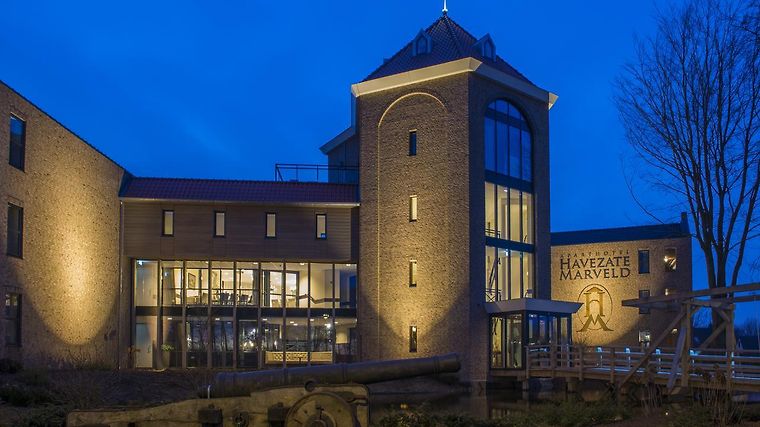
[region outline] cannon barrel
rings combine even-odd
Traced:
[[[242,372],[220,372],[216,374],[211,384],[199,390],[200,397],[223,397],[246,396],[255,391],[274,387],[300,385],[307,387],[311,384],[334,384],[353,383],[366,384],[433,374],[456,372],[460,369],[460,361],[456,352],[445,355],[423,358],[333,364],[329,365]]]

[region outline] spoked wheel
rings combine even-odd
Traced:
[[[327,392],[315,392],[307,395],[298,400],[291,408],[286,416],[285,427],[352,427],[356,425],[356,421],[353,415],[350,405],[338,395]]]

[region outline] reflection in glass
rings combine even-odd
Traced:
[[[506,341],[507,351],[506,366],[511,369],[522,368],[522,314],[512,314],[507,316],[506,331]]]
[[[300,262],[302,263],[287,263],[285,277],[285,286],[287,307],[299,308],[297,307],[305,308],[308,304],[308,263]]]
[[[182,367],[182,338],[184,335],[182,329],[182,322],[181,317],[163,317],[163,337],[161,350],[163,367]]]
[[[333,308],[333,264],[328,264],[311,263],[311,292],[310,299],[312,308]]]
[[[257,340],[258,338],[258,329],[256,320],[240,320],[238,323],[239,344],[238,362],[238,366],[241,367],[256,369],[259,365],[259,356]]]
[[[186,303],[189,305],[208,305],[208,261],[188,261],[186,264],[185,282],[186,286]]]
[[[334,322],[331,316],[325,315],[318,317],[314,317],[310,319],[311,327],[311,344],[310,348],[312,364],[319,364],[332,363],[333,359],[333,348]]]
[[[263,277],[263,307],[282,307],[283,284],[283,274],[282,270],[283,266],[281,263],[262,263]]]
[[[134,301],[136,306],[157,306],[158,278],[158,262],[154,261],[136,260],[135,287]]]
[[[357,292],[357,280],[358,280],[356,264],[335,264],[335,294],[336,308],[356,308]]]
[[[282,365],[282,354],[284,346],[282,332],[282,318],[278,317],[276,318],[262,318],[262,349],[264,352],[264,363],[268,365]]]
[[[211,297],[212,305],[233,305],[234,275],[234,262],[221,262],[215,261],[212,263],[211,276]]]
[[[500,368],[504,368],[503,345],[504,345],[503,338],[504,320],[500,317],[493,317],[491,320],[491,368],[499,369]]]
[[[212,325],[212,367],[233,367],[234,338],[233,331],[233,323],[231,319],[227,318],[214,318]]]
[[[182,268],[182,261],[162,261],[161,265],[162,271],[161,277],[162,281],[162,305],[167,306],[182,305],[182,279],[183,275]]]
[[[207,367],[207,350],[209,342],[208,322],[206,317],[188,317],[186,324],[187,356],[187,367]]]
[[[309,358],[308,347],[308,318],[288,317],[285,327],[286,328],[285,341],[286,359],[288,365],[295,364],[306,364]]]
[[[354,362],[358,356],[358,348],[357,319],[352,319],[338,318],[335,323],[335,349],[336,363],[347,363]]]
[[[238,306],[255,306],[258,301],[258,293],[259,273],[258,264],[250,262],[239,262],[237,265],[237,300],[236,302]]]

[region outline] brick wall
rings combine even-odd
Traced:
[[[0,268],[0,290],[22,293],[22,347],[5,346],[5,333],[0,333],[0,357],[23,358],[27,365],[60,363],[75,360],[115,362],[117,335],[117,311],[119,292],[119,235],[120,211],[118,193],[124,170],[5,85],[0,83],[0,196],[3,202],[0,208],[0,244],[2,248]],[[24,242],[23,259],[6,256],[7,206],[10,202],[24,207]],[[25,172],[9,165],[9,114],[14,114],[26,121],[26,159]]]

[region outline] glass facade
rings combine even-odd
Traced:
[[[527,348],[522,346],[570,345],[572,333],[570,315],[566,314],[529,312],[514,312],[495,315],[491,317],[490,328],[491,343],[490,348],[490,369],[523,369],[524,351],[548,351],[548,348]]]
[[[250,369],[353,361],[358,351],[356,330],[357,264],[286,262],[163,260],[135,260],[133,264],[135,320],[133,366],[142,368],[175,367],[245,368]]]
[[[485,253],[486,302],[524,298],[534,297],[533,260],[533,253],[488,246],[487,245]]]
[[[534,203],[532,191],[532,147],[529,127],[518,109],[506,101],[498,100],[489,105],[486,111],[484,140],[486,179],[484,186],[486,252],[485,257],[485,302],[534,297],[533,256],[535,239],[534,220]]]

